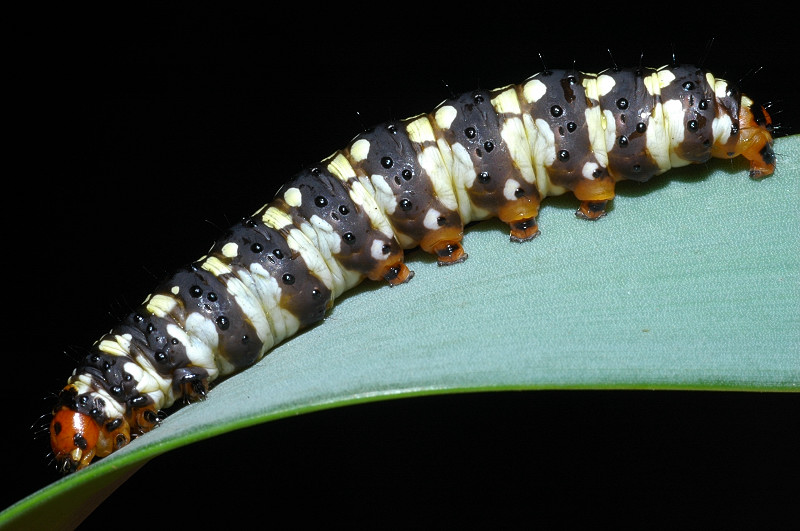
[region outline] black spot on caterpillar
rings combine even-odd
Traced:
[[[536,217],[541,199],[569,191],[581,202],[576,214],[590,220],[601,218],[619,180],[646,180],[677,165],[742,155],[750,159],[752,177],[767,176],[774,169],[768,113],[700,68],[680,66],[661,69],[610,70],[597,75],[565,70],[544,71],[519,84],[494,90],[475,90],[447,100],[426,115],[382,123],[366,131],[328,158],[301,171],[282,187],[273,201],[230,230],[207,254],[163,282],[142,307],[127,316],[88,353],[61,394],[51,427],[52,448],[63,472],[86,466],[94,456],[107,455],[159,422],[158,411],[177,400],[203,398],[212,380],[250,366],[279,342],[324,316],[336,297],[366,277],[399,285],[412,277],[402,260],[403,250],[417,246],[436,256],[441,265],[452,265],[467,258],[460,239],[465,223],[495,216],[508,224],[512,241],[525,242],[538,235]]]

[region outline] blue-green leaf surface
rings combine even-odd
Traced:
[[[34,529],[47,518],[47,528],[73,527],[120,482],[150,458],[186,444],[249,425],[318,409],[392,397],[461,391],[512,389],[675,389],[800,391],[800,208],[800,135],[778,140],[779,166],[776,175],[761,181],[749,180],[744,162],[721,161],[672,171],[644,186],[624,182],[610,214],[595,224],[574,218],[575,198],[548,198],[540,216],[541,237],[527,244],[509,243],[506,228],[493,221],[470,227],[463,242],[470,257],[464,264],[443,268],[417,251],[407,258],[416,275],[411,283],[395,288],[366,283],[339,300],[325,322],[285,342],[252,368],[215,386],[207,401],[184,408],[168,418],[161,427],[113,455],[34,494],[0,514],[0,525]]]

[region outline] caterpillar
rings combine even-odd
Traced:
[[[478,89],[443,101],[429,113],[382,123],[359,134],[344,148],[295,174],[266,205],[228,230],[207,253],[163,281],[141,304],[93,345],[60,392],[50,421],[50,441],[57,468],[66,474],[88,466],[95,457],[105,457],[164,420],[163,410],[177,402],[204,399],[214,381],[253,365],[279,343],[324,318],[338,296],[367,278],[399,287],[414,276],[404,262],[404,250],[418,247],[435,256],[441,266],[455,265],[468,258],[461,242],[465,224],[495,217],[508,225],[511,242],[529,242],[539,234],[537,216],[542,199],[571,191],[579,202],[576,216],[592,221],[603,217],[619,180],[646,181],[675,167],[721,158],[745,157],[750,163],[750,177],[759,179],[775,172],[771,119],[767,111],[732,85],[697,66],[670,65],[659,68],[611,69],[595,74],[571,70],[545,70],[519,83],[491,90]]]

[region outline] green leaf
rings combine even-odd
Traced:
[[[575,219],[573,197],[547,199],[539,219],[542,236],[527,244],[509,243],[505,226],[488,221],[469,228],[463,243],[471,258],[461,265],[443,268],[417,251],[407,259],[416,276],[409,284],[394,288],[367,283],[341,298],[324,323],[304,332],[275,349],[256,366],[215,386],[207,401],[177,411],[158,428],[117,453],[26,498],[0,514],[0,525],[31,529],[46,520],[48,528],[72,528],[120,483],[149,459],[179,446],[258,423],[320,409],[389,398],[449,392],[519,389],[643,389],[781,391],[800,391],[800,208],[800,135],[777,140],[776,149],[780,154],[777,174],[761,181],[749,180],[743,161],[722,161],[675,170],[649,184],[623,183],[610,215],[595,223]]]

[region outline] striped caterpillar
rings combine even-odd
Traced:
[[[268,204],[232,228],[204,256],[161,283],[141,305],[93,346],[59,395],[50,426],[51,444],[60,471],[67,473],[87,466],[93,458],[107,456],[162,420],[161,410],[180,400],[190,401],[206,397],[210,383],[254,364],[274,346],[310,324],[320,321],[338,296],[366,278],[400,285],[414,276],[403,262],[403,250],[416,247],[436,256],[440,265],[457,264],[468,257],[460,243],[465,223],[495,217],[509,225],[511,241],[525,242],[539,235],[536,219],[541,199],[571,191],[580,203],[576,215],[593,221],[603,216],[618,180],[645,181],[673,167],[742,155],[750,161],[750,177],[761,178],[775,171],[770,118],[764,109],[726,83],[697,67],[671,66],[658,69],[614,69],[591,75],[573,70],[545,71],[518,84],[491,90],[477,90],[446,100],[428,114],[381,124],[357,136],[343,149],[295,175]]]

